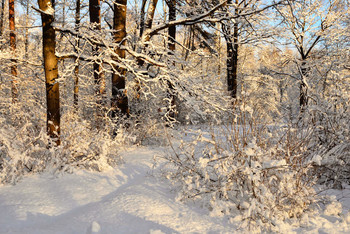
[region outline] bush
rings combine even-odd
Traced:
[[[210,210],[213,216],[229,216],[232,222],[242,222],[241,228],[248,227],[252,228],[261,226],[270,230],[276,227],[279,222],[292,218],[298,218],[308,209],[310,204],[315,200],[315,193],[313,186],[316,180],[307,173],[311,165],[303,158],[308,139],[302,137],[301,133],[289,127],[278,129],[264,126],[244,125],[234,125],[220,129],[212,129],[209,133],[200,131],[186,133],[192,135],[192,139],[188,142],[182,142],[179,148],[166,157],[166,165],[164,169],[165,176],[179,187],[178,199],[182,200],[197,200]]]
[[[115,139],[103,129],[92,128],[88,122],[83,120],[74,118],[71,115],[62,130],[62,145],[52,147],[54,144],[47,135],[45,128],[39,125],[40,121],[36,119],[24,118],[12,122],[4,118],[0,119],[0,183],[15,183],[25,175],[31,173],[38,173],[49,170],[54,173],[65,171],[70,172],[76,167],[92,170],[102,171],[111,168],[123,160],[118,154],[118,150],[122,139],[122,133]]]

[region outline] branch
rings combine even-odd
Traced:
[[[320,34],[315,40],[308,50],[306,54],[305,55],[306,59],[307,58],[309,53],[310,53],[313,48],[317,43],[321,37]]]
[[[158,32],[163,30],[172,26],[183,25],[192,25],[197,23],[206,17],[212,14],[218,9],[223,6],[227,3],[227,0],[217,5],[209,11],[202,14],[196,17],[190,18],[186,18],[168,22],[153,28],[147,32],[145,32],[146,35],[147,33],[149,37],[151,37],[157,34]]]
[[[166,67],[166,64],[162,63],[159,62],[151,58],[150,57],[140,53],[138,53],[132,50],[127,47],[121,47],[121,49],[123,49],[129,53],[131,55],[137,59],[140,59],[146,61],[151,64],[159,67]]]
[[[33,6],[31,6],[32,8],[33,9],[42,14],[50,16],[54,16],[53,15],[52,13],[49,13],[40,9]]]

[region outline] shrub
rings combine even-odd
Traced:
[[[164,170],[164,175],[178,186],[179,192],[177,197],[181,200],[194,200],[198,201],[208,208],[213,216],[229,216],[232,222],[241,222],[241,228],[248,227],[252,228],[260,226],[271,230],[281,221],[292,218],[299,218],[304,211],[308,210],[309,206],[315,199],[315,192],[313,188],[315,179],[308,174],[311,165],[303,158],[308,139],[301,137],[305,135],[289,127],[283,128],[274,128],[265,126],[232,124],[234,125],[220,129],[212,129],[210,133],[199,131],[186,133],[193,136],[190,141],[182,141],[180,147],[166,157],[166,162]]]

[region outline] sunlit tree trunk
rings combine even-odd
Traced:
[[[5,6],[5,0],[1,0],[1,5],[0,20],[0,36],[4,35],[3,34],[4,26],[4,16],[5,8],[4,10]]]
[[[16,42],[15,21],[15,7],[14,9],[15,4],[14,0],[9,0],[9,19],[10,39],[10,45],[12,52],[12,57],[16,56]],[[11,58],[11,86],[12,102],[15,103],[18,101],[18,91],[17,70],[17,63],[15,58]]]
[[[102,70],[102,65],[95,61],[93,64],[93,68],[94,80],[96,88],[95,92],[97,96],[97,128],[101,125],[100,121],[104,114],[103,112],[105,91],[105,83],[104,74]],[[89,0],[89,4],[90,22],[92,24],[92,28],[95,30],[101,31],[101,11],[100,0]],[[100,50],[99,46],[95,45],[94,45],[92,49],[93,56],[98,57],[99,55]]]
[[[113,68],[115,70],[112,75],[112,98],[111,102],[112,112],[112,117],[116,117],[119,113],[122,116],[129,116],[129,112],[128,99],[125,87],[126,83],[126,69],[115,65]],[[121,46],[125,46],[126,28],[126,20],[127,4],[127,0],[116,0],[114,4],[113,31],[114,29],[113,35],[114,41],[117,46],[115,50],[116,55],[118,55],[113,58],[115,61],[119,61],[125,58],[125,49],[119,47]]]
[[[55,139],[56,144],[59,145],[60,143],[60,107],[59,96],[58,69],[58,61],[55,53],[56,41],[55,32],[52,24],[54,21],[53,7],[54,3],[49,0],[37,0],[41,11],[43,43],[43,47],[44,69],[46,82],[47,108],[47,128],[48,134],[51,138]]]

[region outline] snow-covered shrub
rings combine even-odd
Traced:
[[[349,91],[350,86],[349,79],[349,72],[341,69],[329,71],[327,78],[328,82],[325,81],[321,95],[315,94],[312,98],[318,101],[310,106],[302,121],[307,122],[307,126],[314,129],[312,144],[308,147],[314,159],[319,158],[315,164],[318,170],[320,177],[320,182],[336,186],[337,188],[341,188],[341,183],[345,182],[350,183],[350,123],[350,95]]]
[[[62,128],[61,145],[52,147],[54,144],[48,136],[42,120],[34,117],[40,116],[40,112],[37,113],[29,111],[26,113],[21,113],[20,103],[16,107],[17,114],[11,118],[3,113],[0,117],[0,183],[15,183],[26,174],[31,173],[38,173],[47,170],[54,172],[63,171],[71,172],[73,168],[77,167],[101,171],[109,168],[121,162],[121,158],[118,153],[118,149],[123,141],[123,133],[118,134],[118,137],[114,138],[106,130],[99,130],[92,128],[86,120],[75,119],[71,116],[63,119],[65,123]]]
[[[121,158],[118,153],[119,146],[126,141],[124,141],[122,132],[118,133],[116,139],[111,135],[107,128],[112,128],[112,126],[106,125],[104,129],[99,129],[93,128],[89,122],[85,120],[79,120],[67,122],[65,127],[66,131],[62,137],[62,143],[59,147],[67,165],[71,165],[85,168],[100,171],[107,169],[121,162]]]
[[[279,129],[258,125],[242,125],[234,124],[228,127],[215,128],[208,132],[203,131],[187,132],[187,136],[192,136],[190,141],[183,140],[180,147],[166,157],[167,162],[164,171],[166,177],[177,185],[179,189],[178,198],[182,200],[197,200],[210,209],[213,216],[229,216],[232,222],[240,222],[242,228],[248,227],[252,228],[260,226],[270,231],[280,223],[291,218],[299,218],[309,207],[316,197],[313,187],[315,179],[308,174],[310,166],[304,159],[304,154],[308,140],[303,135],[291,128]]]

